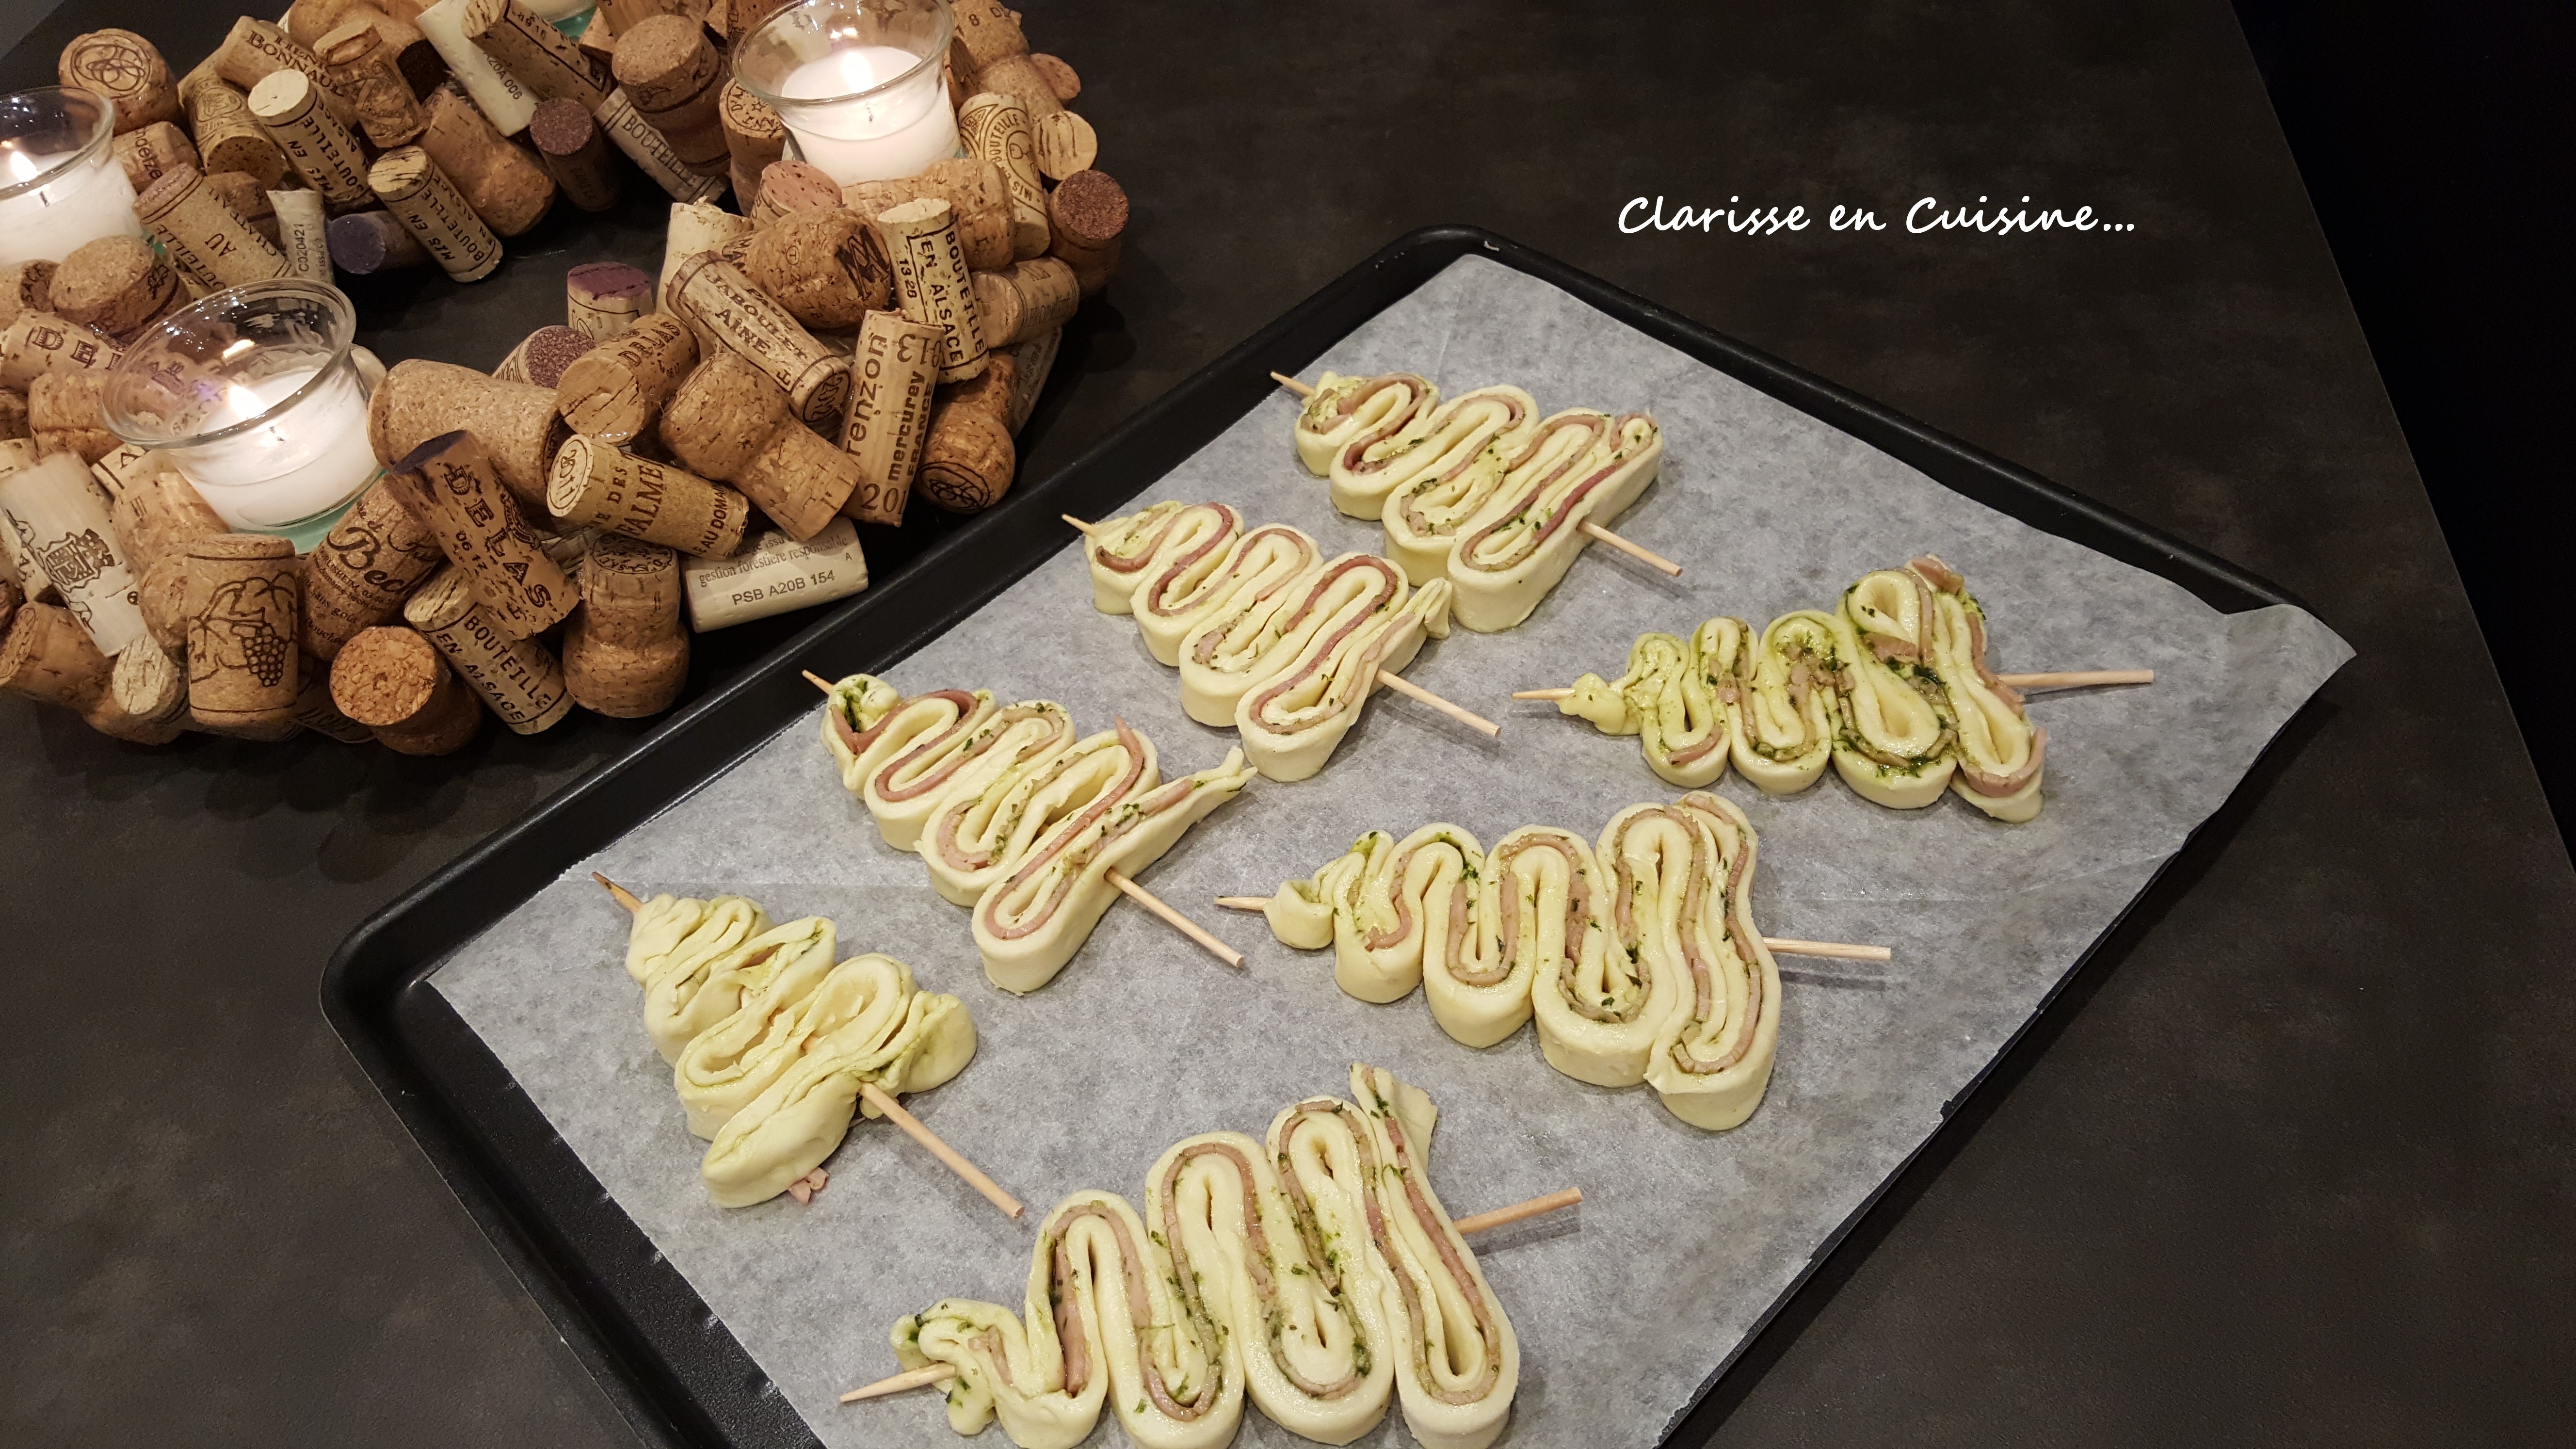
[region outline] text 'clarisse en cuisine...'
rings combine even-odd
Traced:
[[[2033,210],[2026,194],[2017,204],[1988,207],[1988,197],[1979,196],[1975,206],[1943,207],[1938,197],[1924,195],[1903,213],[1903,229],[1913,234],[1962,229],[1995,235],[2061,230],[2083,232],[2131,232],[2135,223],[2114,223],[2096,217],[2090,205],[2076,208],[2072,214],[2056,208]],[[1741,196],[1730,196],[1726,206],[1695,207],[1685,202],[1669,209],[1665,197],[1632,197],[1620,209],[1616,220],[1620,232],[1699,230],[1711,234],[1719,229],[1743,235],[1768,235],[1806,230],[1816,222],[1803,205],[1739,207]],[[1874,210],[1837,204],[1822,219],[1831,231],[1885,231],[1890,227]]]

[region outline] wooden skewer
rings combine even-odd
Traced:
[[[1579,1204],[1583,1199],[1580,1188],[1570,1188],[1532,1200],[1453,1221],[1453,1225],[1462,1235],[1480,1232]],[[955,1365],[934,1363],[919,1369],[907,1371],[840,1395],[839,1402],[846,1404],[882,1397],[917,1388],[941,1384],[956,1374]]]
[[[1892,961],[1892,948],[1881,946],[1811,941],[1767,936],[1762,939],[1765,947],[1778,954],[1869,961]],[[1214,899],[1220,907],[1242,911],[1263,911],[1270,904],[1270,897],[1222,896]]]
[[[804,678],[828,695],[832,692],[834,687],[831,682],[809,670],[801,671]]]
[[[1063,521],[1088,537],[1095,531],[1095,525],[1091,524],[1067,514],[1060,514]]]
[[[2001,683],[2017,689],[2048,689],[2114,685],[2145,685],[2154,683],[2155,673],[2151,670],[2112,670],[2041,672],[1996,675]]]
[[[1160,918],[1228,966],[1238,970],[1243,969],[1243,958],[1240,954],[1119,871],[1112,869],[1105,873],[1110,884]]]
[[[1024,1206],[902,1107],[894,1097],[871,1082],[861,1082],[861,1095],[898,1127],[1015,1220],[1024,1212]],[[643,902],[596,871],[592,876],[631,912],[639,909]]]
[[[1516,691],[1510,696],[1516,700],[1561,700],[1572,697],[1574,690],[1570,688],[1545,688]]]
[[[1381,669],[1378,674],[1378,683],[1437,710],[1497,740],[1501,727],[1496,724],[1388,671]]]
[[[1671,576],[1679,577],[1683,567],[1587,519],[1579,525],[1579,531],[1593,539],[1625,553]],[[1269,375],[1280,385],[1301,397],[1312,397],[1315,389],[1288,375],[1273,371]]]

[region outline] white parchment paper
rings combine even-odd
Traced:
[[[1065,1192],[1097,1186],[1141,1200],[1143,1172],[1169,1142],[1216,1127],[1260,1134],[1277,1108],[1308,1093],[1345,1091],[1348,1062],[1378,1063],[1430,1091],[1443,1113],[1430,1162],[1437,1191],[1460,1215],[1579,1184],[1579,1212],[1490,1235],[1478,1251],[1520,1337],[1523,1368],[1510,1445],[1653,1445],[1829,1235],[1936,1127],[1941,1111],[2235,785],[2269,739],[2351,651],[2298,609],[2222,616],[2174,585],[2009,519],[1519,273],[1469,257],[1346,339],[1321,364],[1342,371],[1420,370],[1450,393],[1505,380],[1558,407],[1651,408],[1668,435],[1662,478],[1617,527],[1687,566],[1676,581],[1594,546],[1522,629],[1428,645],[1408,677],[1505,723],[1493,743],[1414,703],[1382,693],[1321,776],[1289,786],[1260,781],[1196,830],[1144,880],[1246,953],[1240,976],[1124,903],[1050,988],[1013,999],[983,981],[965,911],[938,900],[917,857],[890,850],[837,780],[808,715],[738,766],[579,867],[459,952],[433,979],[584,1161],[832,1447],[953,1444],[935,1394],[840,1407],[837,1392],[895,1371],[885,1336],[897,1316],[955,1294],[1018,1305],[1037,1219]],[[2154,667],[2155,687],[2039,696],[2032,713],[2050,729],[2047,809],[2032,824],[1999,825],[1955,800],[1904,814],[1863,803],[1830,775],[1805,795],[1775,800],[1727,777],[1761,835],[1755,918],[1767,934],[1893,944],[1893,968],[1784,960],[1783,1030],[1767,1101],[1744,1128],[1710,1135],[1668,1117],[1650,1091],[1584,1087],[1545,1066],[1530,1028],[1481,1053],[1447,1040],[1419,1000],[1365,1006],[1334,989],[1329,952],[1298,954],[1208,901],[1305,876],[1365,830],[1452,820],[1488,842],[1535,821],[1593,834],[1623,805],[1676,795],[1648,772],[1635,745],[1507,693],[1620,670],[1635,633],[1833,605],[1850,580],[1928,549],[1960,568],[1988,610],[1997,669]],[[585,876],[595,867],[640,893],[747,893],[778,919],[831,915],[845,955],[884,950],[969,1004],[982,1038],[976,1062],[912,1109],[1031,1206],[1014,1224],[882,1122],[854,1129],[815,1205],[715,1209],[622,960],[627,918]],[[1063,702],[1086,733],[1122,714],[1156,741],[1167,778],[1215,763],[1232,740],[1183,716],[1176,673],[1151,661],[1129,620],[1094,612],[1084,563],[1070,541],[1063,553],[890,674],[907,693],[952,686]],[[1293,458],[1283,393],[1139,496],[1232,502],[1252,520],[1296,522],[1335,551],[1381,547],[1379,526],[1342,518]],[[1240,1443],[1301,1443],[1248,1410]],[[1397,1412],[1363,1444],[1408,1442]]]

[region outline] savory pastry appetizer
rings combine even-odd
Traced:
[[[1308,587],[1283,611],[1271,656],[1287,655],[1286,661],[1238,699],[1234,719],[1245,752],[1263,775],[1290,782],[1316,775],[1356,721],[1369,696],[1381,687],[1381,672],[1399,672],[1412,661],[1425,637],[1445,638],[1449,631],[1450,586],[1440,579],[1411,594],[1401,574],[1387,560],[1371,555],[1347,555],[1308,577]]]
[[[1219,556],[1241,528],[1241,517],[1226,504],[1162,502],[1094,528],[1084,541],[1093,581],[1095,607],[1104,613],[1130,613],[1140,586],[1159,585],[1162,572],[1177,560],[1185,565]]]
[[[1537,407],[1530,395],[1515,386],[1480,387],[1440,404],[1418,431],[1384,448],[1376,459],[1351,468],[1356,487],[1340,488],[1341,470],[1336,467],[1336,504],[1349,496],[1375,512],[1346,508],[1342,511],[1381,518],[1389,542],[1388,553],[1418,586],[1446,576],[1449,552],[1459,523],[1474,515],[1500,484],[1537,424]]]
[[[1641,412],[1614,417],[1586,410],[1570,410],[1543,420],[1527,448],[1480,511],[1459,526],[1448,572],[1458,591],[1454,607],[1459,624],[1479,632],[1497,632],[1519,625],[1561,580],[1589,539],[1579,525],[1588,522],[1605,525],[1623,512],[1658,476],[1663,453],[1662,431],[1651,417]]]

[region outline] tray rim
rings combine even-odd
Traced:
[[[318,985],[324,1014],[359,1067],[586,1370],[641,1438],[660,1445],[815,1445],[820,1442],[696,1293],[598,1183],[428,980],[452,951],[559,878],[563,870],[725,772],[812,704],[799,667],[884,669],[961,621],[1063,546],[1056,512],[1096,511],[1142,492],[1275,390],[1270,369],[1297,373],[1359,325],[1471,253],[1549,282],[1602,312],[1920,470],[1943,486],[2179,584],[2223,612],[2304,603],[2282,587],[2095,500],[1553,258],[1473,225],[1425,226],[1398,237],[1134,414],[1064,467],[935,543],[898,576],[827,611],[725,686],[697,698],[626,750],[559,789],[368,917],[334,951]],[[1664,1442],[1676,1443],[1702,1402],[1897,1183],[1950,1131],[1948,1125],[2203,835],[2205,820],[2054,983],[2020,1026],[1941,1112],[1942,1122],[1825,1238],[1673,1419]],[[484,1101],[457,1100],[459,1064],[423,1061],[424,1038],[441,1033],[465,1070],[497,1075]],[[513,1164],[496,1135],[512,1137],[537,1160]],[[2245,780],[2309,704],[2266,743]],[[638,1324],[638,1309],[658,1309],[659,1328]],[[608,1235],[609,1243],[574,1242],[572,1231]],[[981,562],[987,569],[970,588],[955,586]],[[482,894],[461,910],[450,894]],[[692,1324],[695,1342],[668,1341]]]

